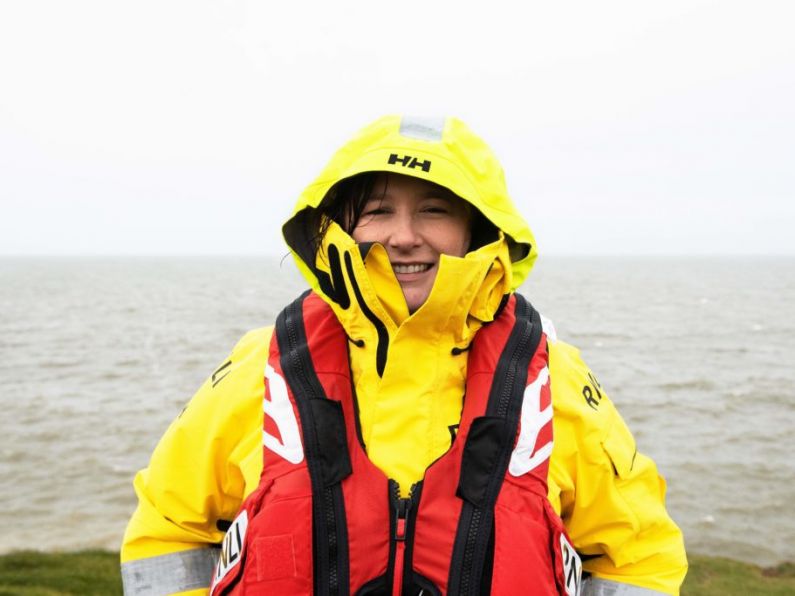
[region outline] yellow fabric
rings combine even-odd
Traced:
[[[138,498],[138,507],[124,535],[121,562],[165,554],[210,543],[220,543],[224,534],[214,526],[217,519],[233,520],[239,508],[242,494],[250,492],[251,478],[244,478],[242,470],[262,463],[262,410],[264,365],[267,357],[267,343],[262,344],[263,331],[248,333],[238,344],[231,356],[230,372],[214,387],[211,377],[205,382],[180,416],[173,421],[153,453],[148,467],[136,474],[134,485]],[[255,427],[251,422],[258,417],[261,423]]]
[[[636,452],[634,440],[604,391],[595,410],[583,399],[583,387],[595,388],[587,367],[576,349],[559,340],[549,344],[554,414],[554,447],[550,462],[549,499],[562,517],[577,551],[602,556],[584,562],[583,568],[598,577],[632,584],[675,595],[687,569],[681,533],[664,510],[664,483],[651,460]],[[138,473],[135,484],[140,503],[127,528],[122,549],[122,562],[220,542],[223,534],[215,528],[217,519],[232,520],[244,498],[257,487],[262,465],[262,424],[263,374],[272,328],[263,328],[247,334],[231,353],[232,372],[215,386],[208,380],[199,390],[181,416],[174,421],[156,448],[148,468]]]
[[[374,244],[363,262],[355,242],[336,225],[331,225],[317,259],[318,269],[326,269],[328,245],[335,244],[342,257],[350,256],[357,285],[367,306],[386,326],[389,338],[386,366],[381,377],[377,372],[375,347],[378,341],[376,329],[355,302],[345,309],[333,301],[328,301],[350,338],[364,341],[364,347],[350,346],[350,361],[358,402],[362,435],[370,459],[400,485],[402,494],[406,496],[412,484],[422,479],[425,469],[450,447],[450,427],[459,423],[466,373],[466,352],[457,357],[450,357],[453,347],[467,348],[483,322],[490,322],[510,284],[510,268],[507,244],[501,239],[459,258],[443,255],[431,294],[423,305],[410,316],[384,247]],[[344,278],[349,295],[354,297],[353,285],[346,272]],[[408,366],[412,374],[405,374]]]
[[[311,285],[329,303],[351,339],[364,341],[363,347],[350,346],[351,368],[359,405],[362,433],[369,457],[407,492],[412,483],[421,479],[427,466],[450,447],[450,427],[460,421],[468,352],[452,356],[452,347],[465,348],[483,323],[491,320],[502,297],[522,282],[536,257],[531,232],[509,200],[500,166],[486,146],[457,120],[447,119],[441,141],[425,141],[400,135],[400,118],[387,117],[369,126],[335,156],[319,178],[301,196],[295,214],[316,207],[337,180],[365,171],[384,170],[417,176],[445,186],[473,204],[501,230],[500,239],[460,257],[442,256],[436,280],[427,301],[410,316],[384,248],[374,243],[363,260],[357,244],[335,224],[330,225],[314,263],[302,262],[298,245],[293,245],[299,267]],[[652,461],[635,452],[634,440],[603,391],[597,387],[575,349],[559,341],[549,345],[555,440],[550,466],[550,501],[561,514],[576,548],[585,554],[604,555],[584,562],[584,569],[598,576],[675,594],[687,568],[681,534],[664,509],[664,485]],[[244,497],[257,487],[262,463],[262,419],[263,375],[271,329],[264,329],[246,335],[231,354],[231,372],[218,383],[207,382],[161,440],[148,467],[134,481],[140,504],[125,533],[122,561],[134,560],[221,541],[216,521],[233,519]],[[331,244],[352,264],[353,280],[343,266],[341,275],[352,304],[345,309],[323,294],[313,271],[329,273]],[[386,325],[389,346],[383,376],[376,371],[377,333],[355,296],[354,285],[360,290],[362,303]],[[432,164],[428,172],[388,163],[391,154],[410,155]],[[601,397],[590,405],[582,395],[586,386]]]

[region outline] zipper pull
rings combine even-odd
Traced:
[[[404,541],[407,533],[408,518],[411,508],[412,502],[411,498],[399,498],[396,503],[395,512],[395,532],[393,538],[398,541]]]

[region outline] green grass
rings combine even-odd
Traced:
[[[752,595],[775,596],[790,596],[795,594],[795,564],[785,563],[773,568],[763,569],[753,565],[726,559],[694,555],[688,555],[690,569],[682,590],[682,596]]]
[[[26,551],[19,551],[0,557],[0,596],[15,596],[108,595],[122,594],[118,553],[102,551],[87,551],[68,553],[42,553]]]
[[[117,553],[98,551],[83,551],[70,553],[16,552],[0,557],[0,596],[17,596],[111,595],[122,594]],[[690,571],[682,590],[683,596],[743,595],[780,596],[795,594],[795,564],[789,563],[770,569],[761,569],[753,565],[724,559],[690,555]]]

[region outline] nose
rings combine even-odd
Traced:
[[[388,239],[389,246],[396,249],[406,249],[419,246],[422,242],[417,223],[410,213],[400,213],[394,217],[392,222],[393,226]]]

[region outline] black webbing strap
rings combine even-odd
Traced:
[[[464,500],[454,545],[448,587],[448,594],[467,596],[489,592],[491,580],[490,572],[493,561],[493,538],[494,506],[505,476],[519,423],[529,364],[538,347],[542,332],[540,316],[522,296],[516,294],[515,316],[516,321],[498,361],[490,391],[486,414],[473,420],[465,443],[457,491],[457,495]]]
[[[285,379],[295,398],[301,422],[305,455],[311,480],[313,499],[313,530],[314,594],[347,596],[349,592],[349,572],[347,526],[341,482],[352,470],[346,439],[345,425],[341,403],[328,399],[313,367],[303,317],[303,303],[308,291],[285,308],[276,319],[275,332],[280,351],[280,362]]]

